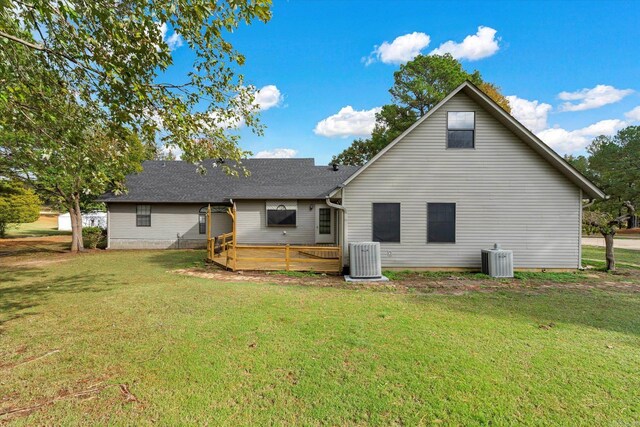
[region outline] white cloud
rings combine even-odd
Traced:
[[[613,135],[620,129],[626,126],[627,122],[617,119],[603,120],[583,128],[571,131],[558,127],[543,130],[537,133],[538,137],[558,152],[562,154],[575,152],[584,148],[591,142],[594,137],[601,135]]]
[[[420,54],[421,50],[427,47],[430,42],[430,36],[421,32],[415,32],[395,38],[391,43],[385,41],[380,46],[376,46],[367,59],[363,58],[367,66],[377,60],[387,64],[399,64],[407,62],[411,60],[415,57]]]
[[[164,145],[160,147],[160,150],[163,156],[168,156],[171,154],[175,159],[176,160],[180,160],[183,153],[182,149],[172,144],[168,145]]]
[[[267,110],[273,107],[276,107],[280,105],[283,99],[283,97],[279,89],[274,85],[267,85],[259,89],[255,94],[254,105],[257,105],[261,111]]]
[[[288,148],[278,148],[271,150],[266,150],[258,152],[254,157],[257,158],[292,158],[296,156],[297,150],[292,149]]]
[[[640,121],[640,106],[638,106],[633,109],[625,114],[625,117],[630,120],[635,122]]]
[[[225,114],[220,114],[215,111],[209,113],[209,117],[215,121],[215,126],[228,130],[241,128],[245,123],[244,117],[239,114],[234,114],[230,117]]]
[[[511,108],[511,114],[526,127],[534,133],[542,131],[548,127],[547,120],[548,114],[552,109],[552,105],[545,103],[541,103],[537,100],[531,101],[513,95],[506,97]]]
[[[167,24],[163,22],[159,26],[161,33],[162,38],[168,46],[170,50],[174,50],[183,45],[183,41],[181,36],[178,32],[174,32],[174,33],[167,37],[168,32],[168,28]]]
[[[255,92],[253,103],[261,112],[280,105],[283,99],[282,95],[278,88],[274,85],[267,85]],[[238,113],[232,115],[232,117],[228,117],[228,115],[219,113],[214,111],[209,113],[209,116],[215,121],[216,126],[228,130],[242,128],[245,124],[244,118]]]
[[[497,32],[494,28],[479,26],[476,35],[467,35],[460,44],[450,40],[442,44],[437,48],[433,50],[430,54],[437,54],[441,55],[449,52],[456,59],[478,60],[495,54],[499,49],[499,40],[495,36]]]
[[[511,112],[514,117],[556,151],[562,154],[570,154],[583,149],[596,137],[602,135],[613,135],[620,129],[628,125],[627,121],[616,119],[602,120],[588,126],[574,130],[567,130],[558,126],[548,128],[548,114],[553,109],[551,105],[537,101],[530,101],[513,95],[506,97],[511,107]],[[640,120],[640,106],[625,115],[630,120]]]
[[[350,106],[345,106],[338,113],[318,122],[314,130],[315,134],[327,137],[367,136],[373,131],[375,124],[375,115],[382,109],[378,107],[368,110],[355,110]]]
[[[560,106],[560,111],[579,111],[597,108],[601,107],[605,105],[617,102],[633,92],[631,89],[618,89],[609,85],[598,85],[593,88],[586,88],[573,92],[562,92],[558,94],[558,98],[564,101],[579,101],[578,103],[566,102]]]

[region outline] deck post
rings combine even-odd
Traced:
[[[216,245],[212,245],[211,240],[211,205],[209,204],[208,206],[206,218],[207,240],[207,253],[208,259],[212,260],[214,258],[215,246]]]
[[[232,228],[233,236],[232,234],[233,250],[233,271],[236,271],[237,267],[237,237],[236,230],[237,216],[236,205],[234,201],[233,206],[233,213],[232,218],[233,222],[232,224]]]
[[[288,244],[286,244],[285,251],[285,257],[286,271],[289,271],[290,269],[290,245]]]

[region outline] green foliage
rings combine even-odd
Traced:
[[[228,128],[241,122],[258,133],[262,130],[256,118],[257,106],[253,103],[255,88],[245,85],[243,77],[236,71],[246,60],[225,38],[242,24],[249,24],[254,20],[269,21],[271,0],[234,1],[166,0],[153,1],[129,0],[115,2],[111,5],[83,0],[22,2],[11,0],[0,3],[0,79],[4,88],[0,94],[0,102],[12,101],[22,119],[31,112],[33,91],[38,89],[42,63],[55,77],[46,83],[48,88],[64,91],[84,103],[95,103],[104,111],[107,120],[138,135],[145,146],[155,145],[157,139],[182,149],[184,160],[197,161],[207,157],[239,159],[245,154],[237,145],[239,136],[228,132]],[[174,64],[171,49],[164,37],[168,27],[178,33],[194,54],[192,63],[181,63],[181,67],[189,71],[183,82],[160,82],[161,74]],[[27,49],[33,57],[30,63],[17,62],[14,56]],[[52,119],[61,118],[52,111]]]
[[[351,146],[338,155],[333,157],[332,163],[351,165],[361,165],[365,163],[414,123],[417,117],[414,111],[408,108],[393,104],[389,104],[382,107],[381,111],[376,114],[376,124],[370,138],[354,140]]]
[[[399,70],[394,73],[394,84],[390,91],[394,103],[382,107],[382,111],[376,114],[376,125],[370,138],[364,139],[356,139],[351,146],[332,158],[332,163],[355,165],[361,165],[365,163],[408,128],[419,118],[423,116],[435,105],[466,80],[470,81],[475,84],[504,109],[510,113],[509,101],[501,94],[498,87],[484,81],[477,70],[470,73],[464,70],[460,62],[448,54],[443,55],[419,55],[411,61],[401,66]]]
[[[8,225],[13,224],[29,223],[38,221],[41,203],[37,195],[31,190],[23,187],[20,183],[4,180],[0,180],[0,237],[5,237]]]
[[[637,208],[640,204],[640,155],[640,126],[630,126],[621,130],[614,136],[598,136],[587,148],[588,158],[580,156],[575,158],[571,157],[567,159],[575,167],[582,172],[609,196],[609,200],[598,202],[593,206],[594,210],[607,213],[612,217],[621,216],[625,200]]]
[[[589,158],[585,156],[581,155],[576,156],[574,155],[565,155],[564,158],[568,163],[585,176],[589,177],[590,172],[589,167]]]
[[[106,231],[99,227],[83,227],[82,232],[84,244],[86,248],[92,249],[96,249],[97,247],[104,248],[106,244]]]

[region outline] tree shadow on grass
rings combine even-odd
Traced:
[[[7,239],[0,241],[0,258],[12,256],[21,256],[33,254],[56,253],[64,253],[69,251],[70,247],[70,242],[62,241],[53,241],[45,239],[20,239],[12,240]]]
[[[0,272],[0,327],[8,321],[37,313],[35,309],[44,304],[54,295],[93,292],[103,292],[123,284],[114,280],[113,275],[107,274],[61,274],[42,277],[48,273],[44,269],[24,267],[10,267]]]
[[[461,313],[482,316],[488,316],[506,320],[513,319],[529,321],[535,327],[545,328],[545,325],[565,323],[622,333],[636,336],[640,335],[640,294],[636,293],[595,291],[594,290],[553,290],[537,293],[509,290],[488,294],[479,293],[430,299],[430,303],[440,304],[448,310],[454,310]],[[415,302],[424,301],[423,297],[416,297]]]

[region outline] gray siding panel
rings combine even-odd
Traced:
[[[579,244],[580,234],[575,224],[580,222],[580,190],[523,142],[464,94],[459,93],[347,185],[343,202],[348,211],[348,242],[371,241],[371,203],[376,202],[401,202],[401,243],[381,243],[383,265],[387,267],[480,267],[480,249],[490,247],[495,241],[514,251],[514,264],[521,268],[578,268],[580,252]],[[456,202],[456,243],[426,243],[426,202]],[[446,115],[447,111],[476,111],[475,149],[446,149]]]
[[[266,200],[237,200],[236,205],[238,219],[237,228],[237,237],[239,243],[250,244],[315,244],[315,205],[320,203],[324,204],[324,201],[319,200],[315,201],[311,200],[298,200],[297,204],[296,227],[267,227],[266,222]],[[314,205],[314,209],[310,209],[311,205]]]
[[[109,249],[168,248],[206,247],[206,234],[199,234],[198,216],[202,204],[151,204],[151,227],[136,227],[136,204],[124,203],[109,203]],[[231,219],[226,213],[214,213],[212,217],[212,236],[219,235],[231,231]]]

